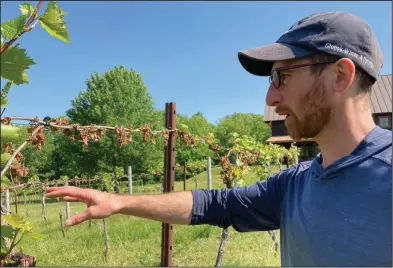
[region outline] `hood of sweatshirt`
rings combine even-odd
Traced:
[[[380,128],[378,125],[371,130],[368,134],[359,144],[353,151],[352,153],[338,160],[331,165],[330,164],[327,168],[323,168],[322,163],[323,158],[321,152],[312,160],[310,168],[310,172],[312,172],[314,179],[319,180],[325,180],[334,177],[337,173],[341,172],[358,164],[385,151],[392,146],[392,131]],[[389,160],[391,164],[391,156]]]

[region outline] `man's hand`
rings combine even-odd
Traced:
[[[85,189],[76,187],[68,186],[62,187],[55,187],[47,188],[46,193],[46,197],[51,198],[63,197],[64,201],[71,202],[82,202],[87,205],[87,209],[82,212],[72,216],[65,222],[65,226],[71,226],[79,224],[87,220],[92,219],[100,219],[105,218],[115,213],[118,213],[120,209],[120,199],[117,195],[105,192],[103,192],[91,189]]]
[[[84,202],[87,206],[86,210],[78,214],[72,216],[66,221],[65,226],[71,226],[76,225],[90,219],[101,219],[109,216],[113,214],[119,214],[130,215],[167,223],[176,224],[190,224],[193,205],[193,197],[191,191],[148,195],[122,195],[98,191],[91,189],[85,189],[69,186],[51,187],[46,190],[46,197],[51,198],[63,197],[66,202]]]

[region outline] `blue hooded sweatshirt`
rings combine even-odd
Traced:
[[[193,190],[193,209],[191,225],[208,224],[223,227],[231,226],[239,232],[262,231],[280,229],[281,261],[282,266],[381,266],[392,267],[392,132],[376,126],[356,148],[353,152],[324,169],[321,164],[322,160],[321,153],[311,161],[301,163],[250,186],[216,190]]]

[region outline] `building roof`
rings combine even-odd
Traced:
[[[384,75],[380,76],[376,83],[373,86],[370,98],[371,108],[373,114],[384,113],[392,113],[392,74],[388,75]],[[264,119],[265,122],[274,121],[284,120],[286,116],[279,116],[275,111],[275,107],[269,106],[265,106]]]
[[[273,136],[266,140],[266,143],[277,143],[275,144],[282,143],[292,143],[295,141],[289,136]],[[297,142],[305,142],[314,141],[314,139],[312,138],[304,138]]]

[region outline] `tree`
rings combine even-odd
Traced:
[[[54,141],[54,135],[51,131],[47,130],[44,133],[46,142],[44,146],[41,151],[37,152],[32,144],[28,143],[25,149],[24,154],[24,165],[29,167],[30,171],[28,175],[23,179],[28,180],[33,176],[38,176],[39,180],[44,180],[55,176],[55,168],[53,164],[54,162],[53,156],[55,152]]]
[[[154,110],[152,99],[145,85],[141,75],[134,70],[130,70],[122,66],[111,68],[102,75],[96,73],[91,75],[90,79],[86,83],[87,87],[86,91],[81,92],[72,102],[72,107],[66,113],[73,123],[84,125],[94,124],[99,125],[126,126],[139,127],[145,125],[150,128],[155,129],[163,126],[164,117],[161,117],[161,113]],[[132,165],[135,172],[145,172],[153,165],[163,157],[163,143],[155,145],[143,142],[141,136],[133,136],[133,142],[125,146],[120,146],[117,137],[114,133],[108,133],[100,142],[92,143],[86,148],[79,142],[76,149],[81,156],[77,161],[87,175],[94,175],[100,171],[114,172],[116,167],[121,166],[126,170],[127,166]],[[65,143],[58,146],[68,146]]]
[[[202,161],[206,164],[207,157],[209,156],[213,158],[217,156],[211,151],[206,143],[199,143],[197,146],[191,147],[187,145],[181,139],[177,141],[176,150],[176,163],[181,165],[188,164],[192,162],[198,162]],[[209,122],[205,116],[199,112],[189,117],[183,115],[177,114],[177,127],[181,130],[190,133],[196,137],[196,138],[206,136],[210,133],[214,133],[215,126]],[[176,175],[176,179],[180,180],[184,178],[183,172],[177,172]],[[193,176],[189,169],[187,169],[187,177]]]
[[[253,138],[258,142],[264,143],[271,135],[271,130],[269,126],[264,122],[263,117],[264,116],[250,113],[235,113],[222,118],[219,122],[216,129],[215,133],[216,137],[221,145],[225,146],[229,146],[233,138],[232,134],[236,133],[240,135],[245,135]]]

